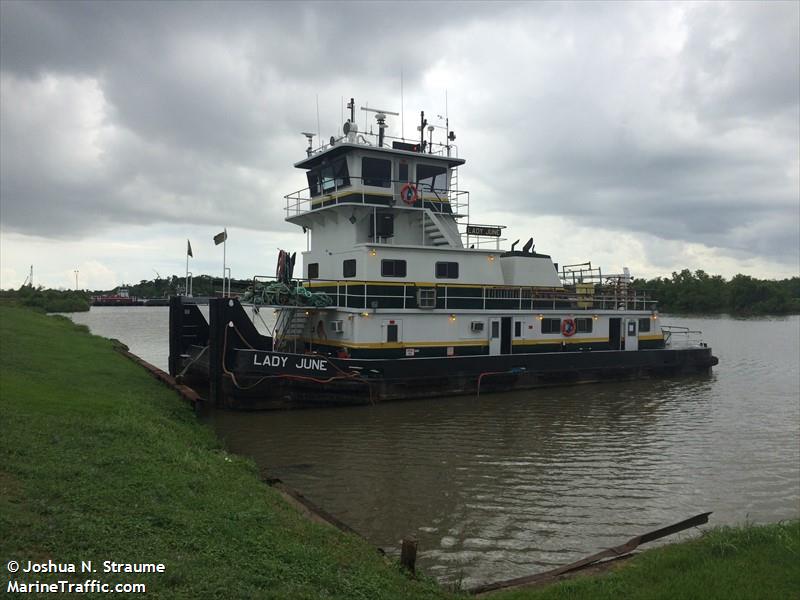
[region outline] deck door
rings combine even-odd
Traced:
[[[396,343],[402,341],[402,320],[384,320],[381,322],[382,334],[382,341],[388,343]]]
[[[501,354],[512,354],[512,317],[501,317]]]
[[[609,318],[609,350],[621,350],[621,328],[622,326],[620,318]]]
[[[625,350],[627,351],[638,350],[638,323],[637,319],[626,319],[625,340]]]
[[[489,318],[489,355],[497,355],[501,354],[501,318]]]

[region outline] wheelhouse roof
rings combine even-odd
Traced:
[[[365,150],[371,152],[379,152],[391,156],[399,156],[403,157],[421,159],[427,162],[431,161],[444,163],[448,167],[460,166],[466,162],[465,159],[455,157],[402,150],[385,147],[370,146],[366,145],[346,142],[342,142],[329,147],[306,158],[293,164],[296,168],[309,169],[316,167],[324,161],[340,156],[352,151]]]

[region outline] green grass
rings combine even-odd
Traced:
[[[4,564],[9,560],[164,562],[166,574],[127,576],[98,575],[104,582],[146,582],[149,597],[178,598],[441,598],[447,595],[432,583],[412,581],[361,539],[309,521],[260,481],[253,463],[225,452],[208,428],[199,424],[188,405],[133,363],[112,351],[110,341],[90,335],[63,318],[47,317],[25,309],[0,306],[0,561],[0,584],[5,593],[8,577]],[[55,581],[64,575],[36,575],[42,581]],[[87,576],[79,573],[71,579],[82,582]],[[34,581],[33,573],[18,580]]]
[[[0,304],[0,585],[5,593],[9,575],[5,568],[7,560],[72,562],[113,560],[119,562],[165,562],[165,574],[123,576],[98,573],[92,576],[109,583],[146,582],[148,598],[412,599],[457,597],[427,580],[413,581],[361,539],[309,521],[259,480],[254,463],[225,452],[209,428],[198,423],[190,408],[173,393],[129,360],[114,352],[110,341],[93,336],[63,317],[47,317],[28,309]],[[504,592],[493,596],[496,600],[604,598],[695,598],[712,599],[791,598],[800,597],[800,522],[754,527],[714,529],[697,540],[647,551],[618,569],[600,577],[582,577],[542,589]],[[56,581],[65,575],[18,576],[19,581]],[[65,578],[83,582],[87,573]]]
[[[763,526],[721,527],[707,531],[698,539],[648,550],[603,576],[577,578],[540,589],[519,590],[493,595],[493,600],[574,600],[581,599],[604,600],[619,599],[676,600],[680,599],[727,600],[783,599],[800,598],[800,520]]]

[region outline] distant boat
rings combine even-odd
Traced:
[[[128,288],[119,288],[117,293],[113,294],[97,296],[92,296],[91,306],[140,306],[145,304],[145,301],[135,296],[130,296]]]

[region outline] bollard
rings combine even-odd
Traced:
[[[402,566],[412,574],[415,574],[415,566],[418,542],[417,542],[416,538],[411,537],[409,538],[403,538],[402,540],[400,561]]]

